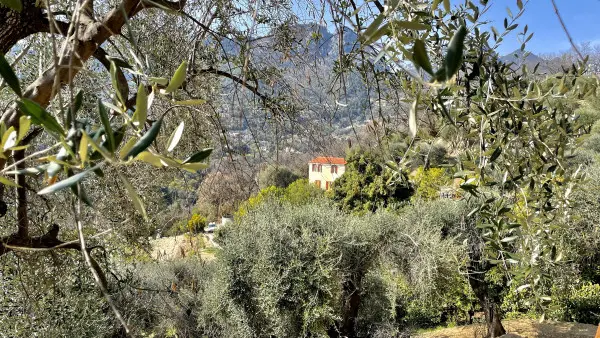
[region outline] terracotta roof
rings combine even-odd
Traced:
[[[334,157],[327,157],[321,156],[315,158],[308,162],[311,163],[329,164],[344,165],[347,163],[344,158]]]

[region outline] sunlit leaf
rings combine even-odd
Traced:
[[[2,184],[8,186],[18,187],[20,186],[13,181],[9,179],[2,176],[0,176],[0,184]]]
[[[87,170],[67,178],[49,186],[39,191],[38,194],[41,195],[52,193],[68,188],[78,183],[90,173],[94,169],[89,169]]]
[[[81,138],[79,146],[79,156],[82,163],[84,163],[87,161],[88,149],[88,143],[89,145],[88,139],[88,135],[84,133]]]
[[[16,144],[17,140],[17,135],[18,135],[14,127],[10,127],[4,134],[2,137],[2,145],[3,151],[5,151],[9,148],[13,147]]]
[[[170,167],[177,167],[177,168],[181,167],[181,162],[165,156],[159,155],[158,156],[163,166]]]
[[[198,170],[202,170],[208,168],[209,166],[208,164],[204,163],[187,163],[182,165],[181,164],[181,168],[190,172],[196,173]]]
[[[157,77],[148,77],[149,81],[154,83],[157,84],[162,85],[166,85],[169,83],[169,79],[165,78]]]
[[[32,144],[29,144],[25,145],[15,146],[8,148],[8,150],[13,151],[21,150],[29,148],[31,145]]]
[[[418,102],[418,97],[413,103],[409,112],[409,129],[410,133],[413,138],[416,136],[417,132],[417,122],[416,113]]]
[[[145,87],[141,83],[137,91],[136,101],[136,110],[134,113],[133,118],[134,124],[140,127],[144,126],[147,118],[148,104],[148,98]]]
[[[27,116],[21,116],[19,120],[19,130],[17,138],[18,141],[22,140],[25,136],[29,130],[31,123],[31,118]]]
[[[166,93],[170,93],[180,88],[181,84],[182,85],[186,78],[187,66],[187,62],[183,61],[174,74],[165,90]]]
[[[159,157],[147,151],[143,151],[135,157],[135,160],[139,160],[150,164],[154,166],[159,168],[163,167],[163,165]]]
[[[171,135],[167,144],[168,144],[167,151],[170,152],[176,147],[180,140],[182,136],[184,128],[184,123],[183,120]]]
[[[116,113],[123,113],[123,109],[116,106],[111,103],[107,102],[103,102],[102,104],[107,107],[114,111]]]

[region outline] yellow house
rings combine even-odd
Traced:
[[[344,158],[332,157],[317,157],[309,161],[309,182],[314,184],[321,189],[330,190],[332,182],[342,175],[345,171],[346,162]]]

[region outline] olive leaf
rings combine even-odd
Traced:
[[[0,53],[0,74],[4,79],[10,88],[20,97],[23,95],[21,91],[19,81],[17,77],[9,64],[2,53]],[[2,3],[7,5],[7,7],[14,9],[4,2],[7,0],[3,0]],[[16,1],[20,4],[20,0],[13,0],[10,2]]]
[[[147,149],[156,138],[160,130],[163,120],[161,117],[159,120],[154,123],[147,133],[142,136],[132,147],[127,153],[124,157],[126,159],[137,156],[138,154]]]

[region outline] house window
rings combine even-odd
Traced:
[[[332,181],[326,181],[326,190],[329,190],[330,189],[332,185]]]
[[[318,172],[322,172],[322,165],[320,164],[318,164]]]
[[[318,171],[317,170],[317,165],[316,164],[312,164],[312,172]]]
[[[319,180],[315,180],[314,183],[316,187],[321,188],[321,181]]]
[[[331,168],[331,173],[334,174],[334,173],[337,174],[338,172],[338,167],[336,165],[332,165]]]

